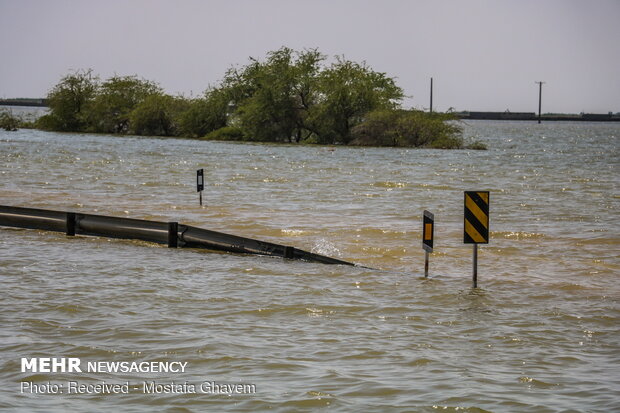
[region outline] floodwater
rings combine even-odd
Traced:
[[[465,124],[465,134],[488,144],[488,151],[262,145],[32,131],[0,132],[0,204],[178,222],[293,246],[358,263],[360,267],[334,266],[266,257],[169,248],[144,242],[77,236],[35,230],[0,228],[0,408],[13,411],[247,412],[262,411],[399,412],[620,411],[620,124],[558,122],[545,123],[472,121]],[[21,372],[21,358],[74,357],[86,362],[187,362],[185,372]],[[471,289],[472,245],[463,245],[463,194],[465,190],[490,190],[490,244],[479,246],[478,289]],[[430,277],[423,279],[422,214],[426,208],[435,214],[435,251],[430,257]],[[129,383],[129,393],[68,393],[70,380],[80,384]],[[198,393],[145,391],[144,383],[196,385]],[[247,386],[237,392],[199,392],[204,382]],[[194,171],[205,168],[205,208],[198,206]],[[63,394],[51,394],[41,387],[61,384]]]

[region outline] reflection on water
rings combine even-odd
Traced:
[[[87,411],[181,409],[187,411],[311,411],[325,406],[334,411],[527,411],[610,411],[617,408],[620,309],[617,278],[620,267],[619,124],[496,122],[468,122],[465,133],[487,143],[489,151],[454,151],[377,148],[335,148],[237,144],[186,140],[43,133],[38,131],[0,132],[0,204],[168,220],[286,244],[352,261],[377,270],[320,265],[270,258],[169,249],[142,242],[66,236],[42,231],[2,228],[0,240],[2,354],[0,406],[10,410]],[[230,396],[129,394],[69,397],[19,394],[19,382],[28,377],[35,381],[76,379],[70,376],[20,373],[20,357],[47,356],[81,357],[88,360],[153,360],[188,361],[188,371],[182,375],[160,375],[155,379],[256,383],[256,395]],[[462,245],[463,190],[491,190],[491,243],[479,248],[479,290],[470,290],[471,246]],[[426,208],[435,214],[435,252],[431,256],[429,280],[422,279],[424,255],[421,245],[421,214]],[[205,208],[200,208],[195,190],[195,169],[205,168]],[[121,380],[115,375],[97,375],[89,380]],[[135,375],[120,378],[136,384],[146,377]]]

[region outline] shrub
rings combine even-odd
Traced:
[[[52,114],[46,114],[37,119],[35,123],[36,128],[43,130],[50,131],[57,131],[62,130],[62,122],[56,115]]]
[[[7,131],[16,131],[22,120],[11,113],[13,112],[5,111],[0,112],[0,128],[4,129]]]
[[[466,149],[477,150],[487,150],[487,146],[483,143],[479,141],[475,141],[471,143],[470,143],[465,146]]]
[[[244,140],[244,136],[242,130],[236,127],[230,126],[226,126],[211,132],[202,139],[208,140],[231,141],[237,141]]]
[[[461,137],[461,127],[451,122],[449,116],[441,114],[433,114],[412,110],[387,110],[372,111],[366,115],[364,121],[353,129],[352,134],[354,139],[351,143],[357,145],[384,146],[417,147],[447,148],[451,149],[463,147],[463,141]]]
[[[442,136],[432,141],[428,146],[429,147],[435,149],[459,149],[463,148],[463,141],[461,137],[457,136]]]
[[[182,112],[187,106],[187,102],[183,99],[166,95],[154,94],[147,97],[135,107],[135,108],[130,114],[129,119],[130,131],[135,134],[140,135],[173,136],[178,135],[178,127],[177,120]]]

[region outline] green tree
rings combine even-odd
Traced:
[[[373,71],[364,64],[359,64],[340,58],[328,68],[323,67],[325,56],[315,49],[296,52],[289,48],[284,47],[269,53],[264,63],[251,57],[249,64],[240,68],[236,67],[228,70],[219,88],[228,99],[233,111],[228,115],[227,124],[240,128],[246,140],[287,142],[348,143],[351,139],[351,129],[362,121],[367,112],[378,109],[395,109],[404,95],[393,79],[382,73]]]
[[[0,113],[0,128],[1,128],[7,131],[16,131],[19,126],[21,122],[20,118],[16,117],[11,111],[7,110],[2,110]]]
[[[211,89],[205,92],[205,96],[188,102],[187,108],[180,116],[179,121],[180,133],[185,136],[192,137],[203,137],[211,132],[226,126],[230,102],[229,93],[224,89]]]
[[[86,70],[78,70],[63,77],[59,83],[48,93],[47,98],[48,105],[50,109],[50,114],[41,117],[37,123],[40,128],[61,131],[80,131],[84,129],[86,125],[85,108],[96,94],[98,87],[98,77],[92,75],[92,69]]]
[[[296,111],[292,100],[294,79],[292,50],[288,48],[283,48],[277,51],[269,52],[267,62],[253,64],[247,74],[247,78],[250,83],[247,89],[252,91],[251,95],[238,104],[238,111],[240,126],[249,139],[260,141],[290,141],[294,131]]]
[[[263,65],[257,60],[250,57],[250,63],[242,68],[236,67],[232,67],[227,70],[219,87],[228,97],[232,106],[237,107],[245,100],[253,96],[255,92],[260,86],[258,80]]]
[[[318,133],[320,143],[338,143],[347,144],[351,139],[351,129],[363,121],[365,113],[378,109],[395,109],[403,97],[403,90],[395,84],[394,80],[383,73],[372,71],[365,63],[361,64],[338,58],[336,62],[321,73],[319,81],[320,93],[318,104],[313,107],[309,116],[309,122]]]
[[[182,113],[187,110],[189,103],[183,98],[160,94],[152,94],[145,97],[132,111],[129,117],[130,131],[135,134],[140,135],[169,136],[176,136],[180,133],[179,120]]]
[[[299,141],[310,133],[306,124],[307,112],[316,100],[318,89],[317,81],[321,61],[325,58],[316,50],[308,50],[301,52],[296,52],[289,48],[284,47],[276,51],[270,52],[264,62],[254,59],[242,69],[233,68],[228,71],[222,83],[222,89],[226,91],[235,112],[229,121],[236,122],[249,140],[289,142],[293,140]]]
[[[297,58],[294,69],[294,75],[295,79],[293,87],[294,95],[294,103],[297,113],[295,117],[296,126],[295,137],[296,142],[309,139],[312,136],[316,136],[318,132],[310,121],[310,111],[317,103],[320,97],[320,91],[319,76],[322,68],[321,65],[327,56],[321,54],[317,49],[310,49],[297,54]]]
[[[89,126],[92,131],[104,133],[127,133],[130,129],[130,114],[135,108],[149,96],[164,93],[157,83],[133,76],[113,76],[105,81],[100,87],[94,100],[88,105],[87,109],[88,113],[87,117]]]

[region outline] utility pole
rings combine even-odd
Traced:
[[[430,112],[432,115],[433,109],[433,79],[431,76],[430,81]]]
[[[540,125],[541,121],[541,102],[542,88],[542,84],[546,82],[540,81],[536,81],[538,82],[534,82],[539,84],[539,97],[538,116],[538,122]]]

